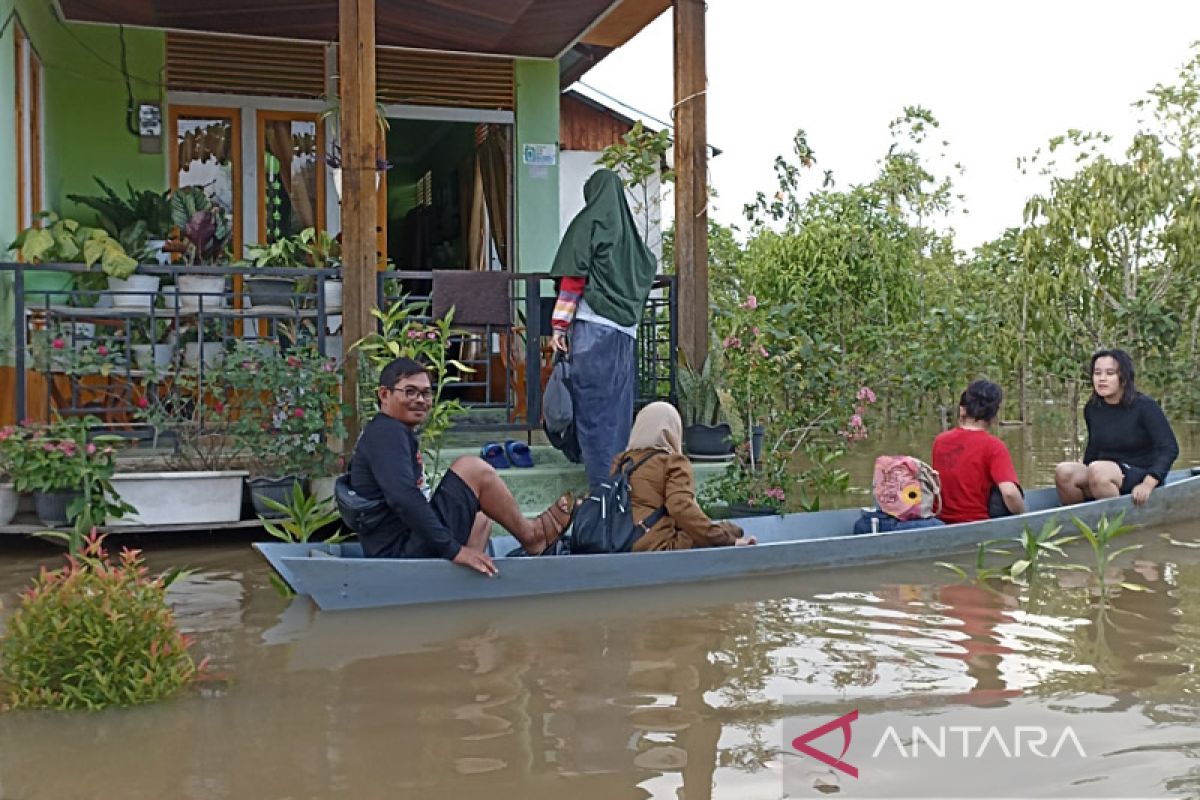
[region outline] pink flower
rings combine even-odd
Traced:
[[[289,356],[287,359],[287,365],[291,367],[299,367],[301,364],[300,359],[294,356]]]
[[[742,308],[750,310],[755,310],[759,304],[755,295],[751,294],[747,298],[741,305]]]
[[[738,348],[741,344],[740,339],[733,336],[729,336],[724,339],[722,343],[724,348]]]
[[[759,345],[759,352],[763,358],[768,358],[769,354],[765,347]]]
[[[430,331],[426,332],[426,339],[431,340],[435,340],[438,336],[436,331]]]
[[[409,330],[406,335],[409,339],[421,338],[422,333],[419,331],[413,330]]]
[[[59,448],[64,454],[70,457],[74,457],[76,448],[74,442],[69,441],[60,442]]]
[[[99,345],[97,348],[97,352],[99,356],[104,356],[108,355],[108,348],[104,345]]]
[[[0,441],[3,441],[12,436],[15,432],[15,428],[12,426],[6,426],[0,429]]]
[[[135,402],[136,406],[141,409],[145,409],[148,407],[149,403],[148,399],[143,396],[137,398]]]
[[[60,336],[52,341],[51,346],[55,349],[60,350],[65,347],[65,342]]]
[[[322,365],[322,370],[328,373],[333,373],[336,369],[336,364],[335,360],[331,359]]]
[[[856,398],[861,401],[864,401],[869,404],[872,404],[876,402],[876,395],[869,387],[863,386],[857,391]]]
[[[756,326],[755,325],[752,329],[753,333],[756,337],[761,335],[760,327]]]
[[[293,417],[298,419],[304,417],[304,412],[303,408],[296,407],[293,412]]]
[[[46,452],[52,452],[57,449],[54,444],[50,443],[51,442],[47,442],[43,444],[43,450]]]
[[[88,443],[86,449],[87,455],[94,455],[97,449],[94,443]]]

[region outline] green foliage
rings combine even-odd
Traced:
[[[34,264],[43,263],[83,263],[90,267],[98,263],[105,274],[120,279],[128,278],[136,270],[137,261],[128,255],[120,242],[101,229],[86,227],[71,219],[61,219],[52,212],[45,211],[38,214],[33,226],[22,231],[8,249],[16,250],[24,260]]]
[[[430,412],[421,428],[422,447],[427,456],[431,478],[440,476],[441,441],[444,434],[466,410],[458,400],[443,399],[444,387],[462,380],[462,376],[474,370],[448,355],[452,338],[462,333],[452,328],[453,308],[441,319],[429,322],[427,303],[408,303],[406,296],[385,310],[373,309],[372,314],[381,323],[379,332],[368,335],[353,345],[360,357],[358,407],[360,419],[369,419],[378,411],[377,390],[379,374],[387,364],[399,357],[408,357],[428,367],[435,394]]]
[[[247,258],[254,267],[300,267],[305,266],[305,252],[298,237],[286,236],[266,245],[247,245],[245,249]]]
[[[49,425],[8,426],[0,430],[0,464],[11,477],[18,492],[78,492],[79,496],[68,505],[67,515],[75,531],[68,539],[72,552],[78,551],[84,535],[94,527],[105,523],[109,517],[118,518],[136,509],[120,500],[110,481],[115,470],[115,445],[123,440],[119,437],[88,434],[100,421],[93,417],[60,419]]]
[[[97,211],[100,224],[113,238],[121,238],[122,233],[141,223],[145,234],[151,238],[165,238],[169,233],[172,223],[169,198],[170,191],[137,190],[128,181],[126,187],[127,195],[124,199],[99,178],[93,178],[101,190],[101,195],[86,195],[68,194],[68,199]]]
[[[112,706],[128,706],[165,699],[191,683],[203,671],[205,663],[196,664],[188,651],[191,641],[180,633],[165,597],[167,587],[180,573],[151,578],[139,552],[125,549],[114,563],[103,547],[103,537],[91,534],[78,555],[68,557],[67,566],[54,571],[43,571],[21,596],[19,607],[13,612],[0,643],[0,679],[6,700],[13,708],[36,708],[97,710]]]
[[[1114,540],[1135,531],[1137,527],[1124,524],[1124,511],[1112,521],[1106,515],[1100,519],[1094,530],[1077,518],[1073,518],[1073,523],[1090,546],[1095,560],[1094,568],[1072,565],[1082,569],[1088,569],[1097,580],[1101,596],[1107,596],[1110,588],[1108,581],[1109,566],[1117,557],[1125,553],[1140,549],[1141,545],[1130,545],[1113,550],[1109,549]],[[1146,587],[1137,584],[1120,582],[1119,587],[1132,591],[1147,591]]]
[[[233,230],[226,208],[214,203],[202,186],[190,186],[177,189],[171,194],[170,207],[173,236],[164,249],[180,256],[185,263],[191,265],[208,265],[228,263]]]
[[[679,409],[684,427],[695,425],[717,425],[721,418],[721,402],[718,392],[722,385],[713,366],[720,358],[719,354],[710,352],[700,370],[696,370],[687,363],[686,356],[680,350],[677,377],[677,387],[679,398]]]
[[[643,236],[648,238],[661,221],[662,185],[674,181],[674,173],[666,164],[666,156],[672,145],[668,128],[655,132],[646,129],[641,121],[637,121],[631,129],[621,136],[621,141],[605,148],[596,163],[614,171],[620,176],[632,201],[631,210],[641,229]],[[653,250],[663,242],[647,241],[647,245]],[[652,181],[656,176],[659,182]]]
[[[316,496],[305,493],[298,481],[293,486],[292,496],[287,504],[281,503],[265,496],[260,498],[267,507],[282,515],[281,519],[270,520],[260,515],[259,518],[268,534],[285,542],[294,543],[305,543],[321,530],[339,520],[339,514],[332,499],[318,500]],[[328,543],[336,543],[350,538],[339,528],[336,533],[324,540]]]
[[[337,456],[330,448],[327,437],[339,438],[345,436],[344,417],[340,400],[340,380],[335,360],[320,355],[314,347],[300,347],[286,354],[268,352],[239,340],[215,371],[211,379],[224,388],[223,401],[211,407],[222,419],[224,433],[241,443],[248,467],[257,475],[325,476],[334,473]]]

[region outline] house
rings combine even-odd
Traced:
[[[112,186],[151,189],[198,185],[229,212],[234,251],[310,226],[344,232],[348,281],[373,264],[382,267],[389,255],[397,268],[470,267],[546,271],[557,247],[560,204],[560,90],[672,6],[671,0],[489,0],[429,1],[323,0],[301,6],[269,0],[216,0],[199,8],[182,0],[0,0],[0,62],[15,67],[0,72],[0,153],[14,154],[0,159],[0,241],[7,243],[44,208],[86,220],[90,215],[67,196],[96,193],[95,177]],[[343,72],[356,58],[369,65],[386,130],[373,145],[378,162],[389,166],[363,191],[356,173],[348,171],[344,196],[334,165],[360,158],[360,150],[337,151],[339,119],[343,144],[365,135],[351,106],[367,79]],[[703,64],[703,4],[698,0],[675,0],[677,37],[687,38],[687,67],[676,93],[691,100],[680,112],[703,156]],[[678,201],[695,206],[704,171],[693,158],[681,171],[689,176]],[[370,297],[347,291],[361,306],[347,313],[347,341],[366,326]],[[0,278],[0,330],[12,330],[11,275]],[[368,29],[377,46],[341,53],[339,41],[359,42]],[[706,278],[681,290],[684,298],[706,291]],[[345,26],[362,10],[370,15],[353,31]],[[687,260],[705,248],[678,248]],[[707,301],[691,318],[707,318]]]

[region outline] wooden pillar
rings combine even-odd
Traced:
[[[358,380],[357,358],[351,356],[350,346],[373,330],[371,310],[376,305],[377,229],[376,161],[378,127],[376,112],[375,0],[339,0],[339,114],[342,163],[341,221],[344,282],[343,327],[344,382],[343,397],[351,411],[347,424],[347,448],[353,448],[359,428],[355,399]]]
[[[705,359],[709,341],[708,244],[708,223],[705,35],[705,0],[674,0],[674,30],[675,218],[675,263],[679,295],[679,342],[689,363],[698,369]]]

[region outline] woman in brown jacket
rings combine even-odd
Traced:
[[[634,521],[646,519],[661,506],[665,506],[667,514],[635,543],[632,551],[637,552],[755,544],[756,539],[745,536],[740,526],[728,521],[714,523],[696,503],[695,481],[690,462],[682,451],[682,424],[678,411],[668,403],[654,402],[642,409],[635,419],[626,450],[615,457],[614,466],[628,456],[636,463],[652,451],[660,451],[632,473],[629,480]]]

